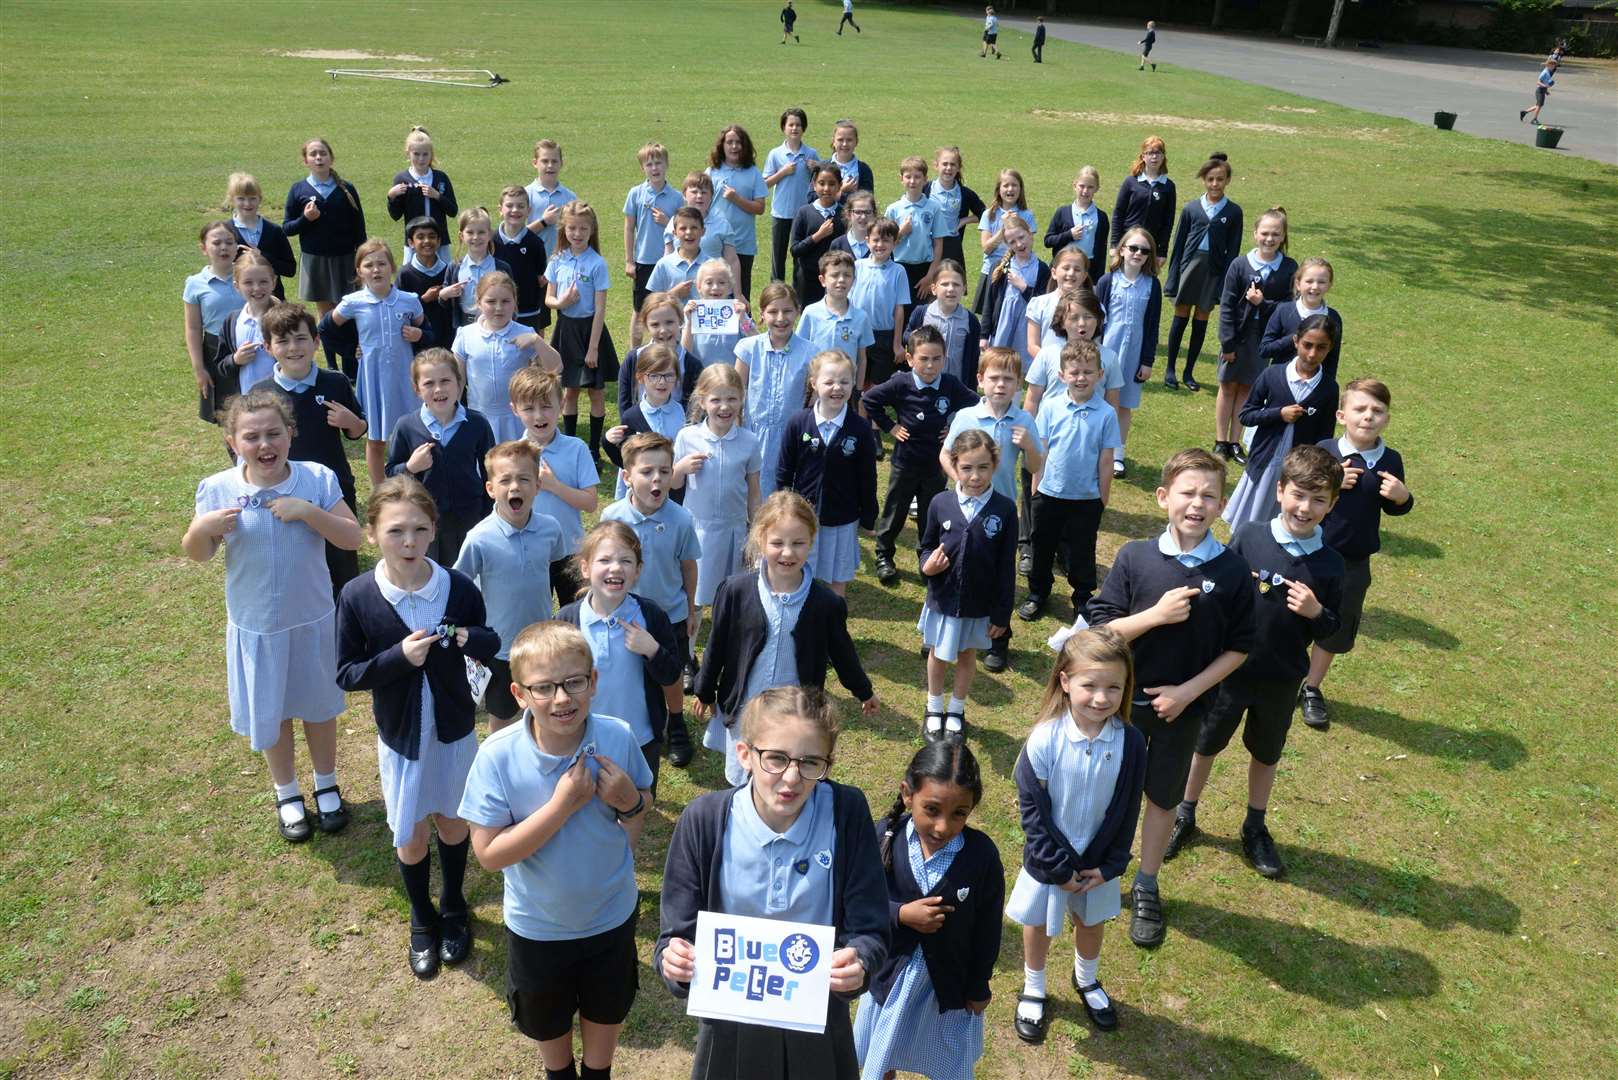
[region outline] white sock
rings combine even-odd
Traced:
[[[948,701],[947,712],[964,714],[966,703],[965,699],[957,697],[952,695]]]
[[[1080,986],[1090,986],[1097,983],[1097,972],[1099,964],[1099,955],[1095,958],[1087,960],[1075,953],[1075,968],[1076,980]],[[1098,985],[1084,994],[1085,1001],[1094,1009],[1104,1009],[1110,1005],[1110,1000],[1104,991]]]
[[[941,713],[945,711],[945,696],[942,694],[928,694],[927,701],[926,711],[933,713]]]
[[[1024,984],[1022,993],[1027,996],[1041,998],[1046,997],[1046,973],[1044,969],[1036,970],[1025,967],[1024,972]],[[1016,1012],[1019,1018],[1029,1021],[1037,1021],[1043,1017],[1043,1005],[1019,1002]]]
[[[295,777],[290,783],[284,785],[278,784],[273,785],[277,802],[300,795],[300,788],[299,783]],[[287,804],[279,807],[279,815],[283,823],[290,825],[294,824],[302,819],[303,813],[297,805]]]
[[[329,814],[337,811],[341,804],[340,796],[334,792],[328,792],[317,797],[317,806],[320,812]],[[337,780],[336,773],[323,774],[317,771],[314,775],[315,790],[319,791],[336,786]]]

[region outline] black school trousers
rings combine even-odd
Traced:
[[[1100,499],[1062,499],[1036,492],[1031,497],[1032,525],[1032,565],[1028,578],[1030,594],[1047,598],[1054,583],[1053,564],[1059,544],[1068,544],[1067,577],[1075,606],[1089,600],[1096,587],[1096,548],[1099,525],[1104,507]]]
[[[932,469],[902,469],[896,465],[890,471],[888,487],[878,523],[875,551],[877,556],[892,559],[895,553],[897,539],[905,524],[912,498],[916,500],[924,520],[932,499],[945,489],[946,482],[941,468],[937,465],[935,461]]]

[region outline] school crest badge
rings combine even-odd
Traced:
[[[314,397],[315,403],[319,406],[324,406],[326,402],[326,396],[317,393]]]
[[[793,867],[794,871],[801,876],[807,875],[809,867],[809,861],[805,859],[796,862]]]
[[[992,514],[984,518],[983,527],[986,536],[992,539],[1001,531],[1003,524],[1002,520],[999,515]]]
[[[857,447],[856,439],[852,436],[848,436],[843,439],[841,445],[842,454],[846,457],[852,457],[856,451]]]
[[[816,862],[823,870],[831,870],[833,857],[831,849],[822,849],[814,854],[814,858]]]
[[[1210,594],[1214,591],[1215,583],[1209,579],[1203,579],[1201,583],[1201,589],[1204,594]]]
[[[937,411],[942,415],[948,413],[950,405],[950,399],[946,396],[940,396],[936,402]]]
[[[958,902],[964,902],[968,897],[971,891],[969,886],[964,886],[956,890],[956,898]]]
[[[842,342],[847,342],[851,340],[851,328],[845,324],[838,327],[838,333]]]
[[[1272,588],[1269,578],[1270,571],[1264,569],[1260,569],[1256,576],[1258,580],[1258,588],[1261,594],[1267,593]]]

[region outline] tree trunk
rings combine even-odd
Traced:
[[[1280,36],[1284,38],[1293,36],[1295,32],[1298,13],[1300,5],[1300,0],[1287,0],[1287,2],[1279,32]]]
[[[1328,48],[1335,47],[1340,25],[1341,19],[1347,0],[1334,0],[1333,10],[1324,44]]]
[[[1223,20],[1225,3],[1224,0],[1215,0],[1211,23],[1211,27],[1216,29],[1221,27]]]

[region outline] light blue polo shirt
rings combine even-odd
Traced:
[[[1063,387],[1060,376],[1060,353],[1067,343],[1066,339],[1057,337],[1054,344],[1043,345],[1029,366],[1025,379],[1027,385],[1044,387],[1047,393],[1054,393]],[[1101,357],[1102,379],[1098,388],[1100,392],[1121,390],[1125,382],[1117,353],[1099,342],[1095,342]]]
[[[627,497],[610,504],[600,515],[600,521],[619,521],[625,523],[636,533],[642,548],[642,566],[635,592],[647,601],[659,605],[673,623],[685,623],[690,614],[689,601],[684,585],[682,562],[701,558],[701,547],[690,513],[679,504],[667,499],[652,515],[642,514]]]
[[[891,257],[893,261],[904,263],[930,263],[933,256],[933,241],[952,234],[937,203],[924,195],[914,202],[903,196],[887,207],[885,217],[902,225],[907,220],[912,221],[910,233],[897,241]]]
[[[1205,231],[1198,246],[1199,251],[1210,251],[1211,225],[1216,217],[1225,211],[1229,204],[1229,197],[1223,197],[1216,203],[1211,203],[1205,193],[1198,201],[1210,224],[1210,228]]]
[[[1103,400],[1100,390],[1096,388],[1087,402],[1075,402],[1068,393],[1051,396],[1042,401],[1036,423],[1036,433],[1046,448],[1046,456],[1038,492],[1053,497],[1069,500],[1096,499],[1100,498],[1099,455],[1104,448],[1120,450],[1123,446],[1114,409]]]
[[[453,415],[447,423],[441,423],[434,415],[425,403],[419,407],[418,415],[423,425],[435,441],[441,445],[447,444],[454,436],[456,432],[467,420],[467,411],[464,405],[457,404]]]
[[[586,442],[556,430],[550,443],[540,449],[541,461],[549,466],[562,485],[577,489],[595,489],[599,482],[599,474]],[[555,519],[562,528],[565,554],[570,555],[576,553],[584,535],[581,513],[553,493],[541,490],[535,497],[534,509]]]
[[[487,623],[502,640],[496,658],[508,659],[512,642],[520,631],[532,623],[549,620],[552,614],[550,564],[568,554],[560,522],[547,514],[531,508],[528,521],[521,527],[513,526],[497,513],[491,513],[467,532],[453,568],[472,579],[484,597]]]
[[[653,735],[646,703],[644,677],[645,658],[627,649],[624,639],[625,624],[636,623],[645,629],[645,618],[634,595],[626,596],[615,611],[605,616],[597,612],[586,597],[579,605],[580,629],[589,644],[598,674],[597,690],[591,709],[605,715],[618,717],[629,725],[639,745],[651,742]]]
[[[706,169],[714,185],[713,210],[727,223],[737,254],[754,255],[758,250],[755,217],[721,196],[722,186],[728,186],[743,198],[763,200],[767,195],[768,190],[758,166],[739,167],[726,164]]]
[[[1018,450],[1011,442],[1014,427],[1023,426],[1037,443],[1038,437],[1035,418],[1013,402],[1003,417],[995,417],[986,401],[981,401],[976,405],[955,412],[943,443],[945,449],[951,447],[959,434],[966,430],[977,429],[989,434],[999,446],[1000,454],[991,485],[994,490],[1015,501]]]
[[[509,388],[511,378],[520,370],[530,364],[536,352],[531,348],[519,348],[515,343],[516,338],[534,331],[531,327],[512,320],[498,330],[486,329],[479,320],[458,327],[450,349],[462,362],[465,373],[467,403],[489,421],[497,443],[522,438],[526,427],[511,408]]]
[[[687,281],[692,284],[692,288],[683,299],[689,299],[695,296],[695,279],[703,258],[699,247],[699,255],[693,259],[686,259],[676,250],[663,255],[656,261],[647,285],[649,292],[667,292]]]
[[[740,787],[731,798],[731,811],[723,840],[718,908],[726,913],[827,925],[832,922],[836,842],[834,796],[827,784],[816,784],[797,817],[784,833],[776,833],[762,821],[753,802],[751,784]]]
[[[529,202],[529,222],[536,221],[552,206],[564,207],[579,198],[574,192],[559,182],[553,191],[544,190],[537,179],[525,187]],[[553,223],[536,231],[543,241],[548,256],[553,257],[557,251],[560,214]]]
[[[216,275],[210,267],[204,267],[201,271],[186,278],[182,292],[183,302],[198,305],[202,328],[205,333],[218,335],[226,319],[245,307],[246,301],[235,288],[231,278]]]
[[[737,247],[732,227],[726,217],[719,213],[716,206],[711,205],[704,219],[704,231],[699,243],[699,264],[710,259],[722,259],[725,245]],[[664,229],[663,240],[665,253],[675,253],[678,247],[673,228],[674,223],[672,219]]]
[[[873,331],[892,331],[894,324],[894,307],[910,303],[909,283],[904,270],[890,258],[880,264],[870,257],[856,259],[854,283],[849,294],[850,305],[861,309],[869,317]]]
[[[1271,535],[1275,542],[1295,558],[1301,558],[1317,551],[1324,545],[1323,530],[1319,524],[1315,526],[1310,536],[1302,538],[1294,536],[1287,528],[1279,514],[1269,522]]]
[[[937,204],[940,210],[941,225],[946,230],[943,235],[948,236],[959,232],[959,223],[963,199],[962,185],[957,181],[954,187],[945,188],[935,179],[927,185],[928,197]]]
[[[497,270],[492,244],[482,260],[474,262],[469,255],[463,255],[456,265],[458,270],[458,281],[465,286],[458,302],[461,308],[468,316],[477,317],[476,286],[481,277]]]
[[[797,151],[790,150],[784,142],[767,154],[762,171],[765,176],[772,175],[790,163],[796,163],[796,170],[775,184],[770,210],[772,218],[792,221],[799,209],[809,201],[812,182],[813,164],[821,161],[818,152],[812,147],[801,145]]]
[[[1045,782],[1050,796],[1052,816],[1064,838],[1080,852],[1090,845],[1105,818],[1120,775],[1124,751],[1123,725],[1116,717],[1108,719],[1094,740],[1086,737],[1067,711],[1038,725],[1026,741],[1027,760],[1037,779]]]
[[[652,432],[662,435],[672,443],[685,423],[685,410],[673,396],[661,406],[650,405],[643,393],[636,403]],[[615,499],[622,499],[627,495],[626,470],[620,468],[615,483]]]
[[[576,282],[579,288],[579,297],[573,304],[559,310],[559,314],[572,318],[587,318],[594,315],[597,292],[610,290],[611,275],[604,258],[593,249],[586,247],[582,254],[575,255],[570,249],[559,252],[548,261],[544,277],[554,285],[558,299]]]
[[[760,474],[763,464],[763,441],[754,432],[735,422],[724,435],[717,434],[704,422],[682,428],[673,442],[676,461],[694,452],[709,455],[701,468],[685,480],[683,506],[702,527],[745,526],[747,522],[748,476]]]
[[[634,262],[648,266],[657,263],[663,254],[663,227],[657,223],[653,215],[653,209],[660,210],[670,217],[684,205],[684,197],[665,181],[661,189],[653,189],[650,182],[644,182],[629,189],[624,203],[623,214],[625,218],[634,220]]]
[[[540,941],[569,940],[597,935],[621,926],[636,910],[638,895],[629,840],[612,807],[593,796],[535,853],[504,869],[504,925],[523,938]],[[548,803],[561,777],[583,750],[608,759],[629,774],[638,789],[649,790],[653,777],[628,724],[613,717],[591,713],[577,750],[559,757],[543,752],[534,739],[527,709],[518,721],[493,734],[478,748],[457,815],[470,823],[498,829],[524,821]],[[586,754],[586,767],[593,778],[599,774],[599,765]]]
[[[813,344],[816,351],[835,350],[843,352],[858,368],[859,350],[870,346],[875,340],[870,317],[851,302],[845,314],[839,315],[830,310],[825,299],[806,306],[800,318],[796,333]]]

